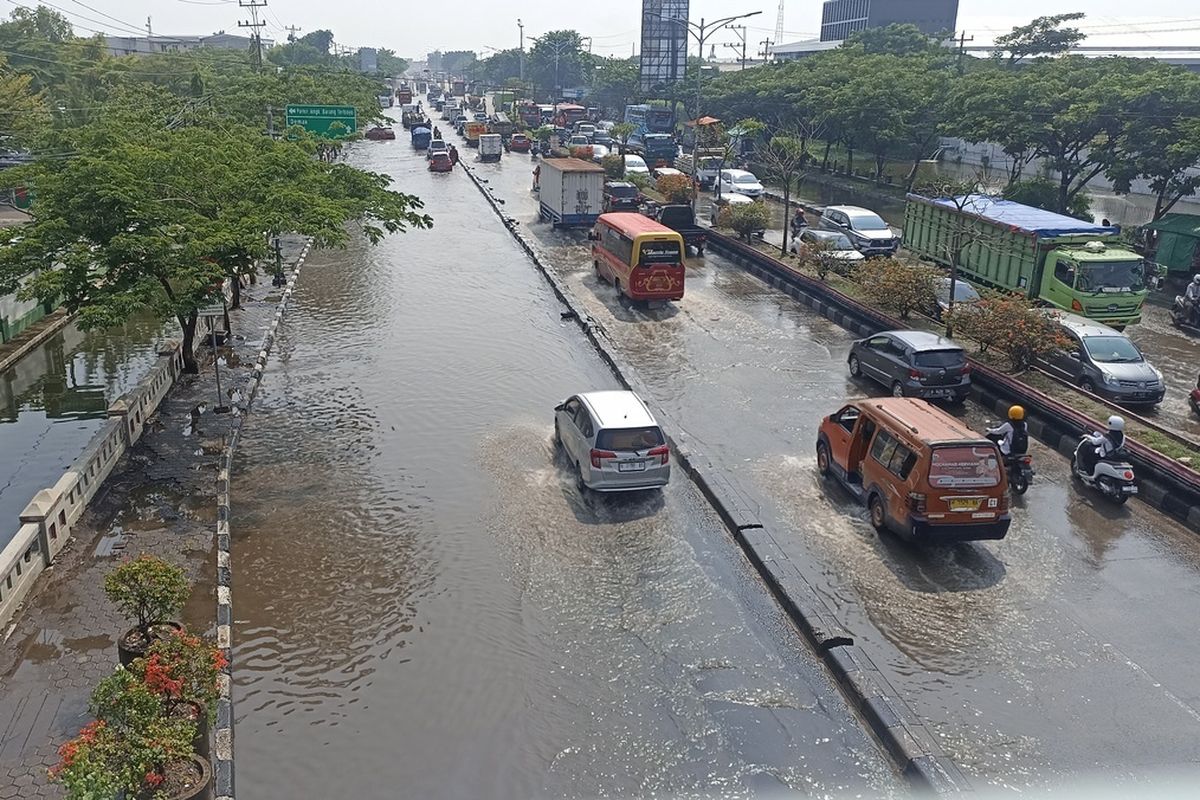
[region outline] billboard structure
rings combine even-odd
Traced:
[[[642,12],[640,64],[640,84],[643,91],[651,92],[662,89],[685,79],[687,59],[689,0],[642,0]]]

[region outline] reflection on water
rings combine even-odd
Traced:
[[[109,404],[136,383],[156,361],[158,349],[172,328],[150,319],[140,318],[115,328],[83,332],[71,323],[0,375],[0,450],[6,457],[0,460],[0,548],[16,531],[18,515],[37,491],[53,484],[85,446],[104,418]]]

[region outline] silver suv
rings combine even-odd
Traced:
[[[1165,394],[1165,386],[1162,373],[1150,363],[1132,341],[1122,333],[1093,320],[1074,314],[1057,312],[1057,318],[1070,341],[1069,347],[1046,358],[1042,365],[1049,371],[1087,391],[1125,405],[1153,405],[1161,402]]]
[[[555,408],[555,439],[576,471],[579,486],[602,492],[654,489],[666,486],[670,476],[669,449],[664,434],[645,404],[635,393],[628,391],[597,391],[572,396]]]
[[[846,235],[857,250],[866,256],[894,256],[900,246],[900,239],[882,218],[870,210],[855,206],[842,205],[826,207],[822,212],[819,227],[827,230],[838,231]]]

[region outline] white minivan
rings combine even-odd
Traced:
[[[764,191],[764,187],[753,173],[744,170],[731,169],[727,170],[721,170],[719,180],[719,194],[734,193],[740,194],[750,197],[760,197]]]
[[[578,486],[600,492],[631,491],[661,488],[668,484],[670,475],[670,451],[664,434],[642,399],[635,392],[613,390],[582,393],[570,397],[555,408],[555,441],[562,449],[575,472]]]

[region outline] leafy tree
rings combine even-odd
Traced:
[[[328,54],[309,43],[299,40],[275,46],[266,53],[267,60],[280,66],[314,66],[326,64],[329,60]]]
[[[527,74],[534,84],[552,93],[564,87],[584,86],[585,65],[590,68],[591,60],[584,49],[581,35],[576,30],[555,30],[538,37],[527,57]]]
[[[520,72],[521,53],[519,49],[515,48],[496,52],[484,59],[478,61],[470,66],[470,75],[494,85],[501,85],[513,78],[519,78]]]
[[[923,32],[915,24],[893,23],[883,27],[868,28],[852,32],[842,44],[844,48],[855,49],[867,54],[885,54],[903,56],[927,53],[941,49],[934,39]]]
[[[164,129],[149,121],[113,116],[60,138],[59,147],[79,153],[71,159],[46,158],[3,177],[32,186],[38,197],[34,220],[19,231],[0,232],[0,291],[12,291],[20,279],[47,264],[60,264],[59,269],[40,271],[22,288],[22,296],[62,299],[84,328],[113,326],[143,308],[179,322],[186,370],[198,369],[191,352],[199,309],[213,302],[225,277],[236,277],[267,252],[264,233],[295,232],[312,236],[319,245],[342,245],[348,240],[347,222],[357,221],[364,236],[374,243],[387,233],[432,224],[415,197],[388,190],[390,178],[314,159],[312,141],[271,140],[254,129],[231,125]]]
[[[1074,12],[1047,16],[1037,18],[1027,25],[1014,27],[1010,33],[996,37],[994,44],[993,57],[1002,59],[1007,52],[1007,60],[1010,65],[1018,62],[1029,56],[1054,55],[1065,53],[1087,38],[1079,29],[1071,27],[1064,28],[1060,27],[1063,23],[1084,19],[1085,14],[1081,12]]]
[[[1046,357],[1058,350],[1067,349],[1070,342],[1051,315],[1026,297],[1001,292],[985,291],[981,300],[968,306],[951,309],[947,314],[948,321],[963,335],[977,342],[982,354],[992,349],[1005,353],[1013,370],[1025,369],[1037,359]]]
[[[378,48],[376,56],[378,69],[379,73],[386,76],[398,76],[404,74],[408,68],[410,63],[408,60],[397,56],[393,50],[386,48]]]
[[[636,131],[636,127],[632,123],[620,122],[613,125],[609,132],[611,137],[618,143],[622,155],[626,152],[630,138]]]
[[[45,131],[52,119],[46,104],[44,94],[33,89],[34,78],[30,75],[11,72],[6,69],[4,56],[0,55],[0,145],[13,148],[28,146],[36,136]]]
[[[989,142],[1000,146],[1007,159],[1007,186],[1019,181],[1024,171],[1037,155],[1034,145],[1035,129],[1040,122],[1030,101],[1031,84],[1017,71],[984,68],[967,74],[949,89],[946,107],[956,112],[946,118],[947,132],[974,143]]]
[[[893,258],[861,263],[854,273],[855,278],[870,301],[882,310],[894,313],[902,320],[907,320],[912,312],[932,308],[936,303],[935,282],[940,273],[935,268],[918,263],[907,263]]]
[[[798,189],[810,157],[805,148],[803,138],[793,131],[775,135],[764,145],[757,148],[755,160],[767,170],[763,177],[778,182],[783,186],[784,196],[784,222],[782,243],[780,253],[785,256],[788,252],[788,238],[790,230],[790,199],[793,189]]]
[[[622,178],[624,174],[624,160],[622,156],[618,155],[607,155],[602,158],[601,165],[605,172],[606,178],[613,180],[618,180]]]
[[[590,75],[590,102],[600,107],[614,111],[618,118],[622,115],[626,106],[641,99],[639,66],[636,59],[607,58],[596,60]]]
[[[760,201],[733,206],[729,218],[729,224],[745,241],[749,241],[754,234],[765,229],[770,224],[770,213],[765,204]]]
[[[665,175],[658,178],[656,184],[656,190],[663,195],[667,203],[682,204],[690,203],[693,198],[693,187],[692,180],[685,175]]]
[[[1036,177],[1018,181],[1005,187],[1001,193],[1003,198],[1049,211],[1057,211],[1058,187],[1056,183],[1046,178]],[[1088,221],[1092,219],[1090,211],[1091,197],[1085,192],[1079,192],[1071,200],[1066,213],[1073,217]]]
[[[296,43],[310,47],[322,54],[326,56],[330,54],[330,47],[334,39],[333,33],[326,29],[320,29],[308,33],[296,40]]]
[[[441,64],[440,71],[443,71],[453,76],[462,75],[477,59],[476,51],[464,50],[459,51],[448,51],[441,54]]]

